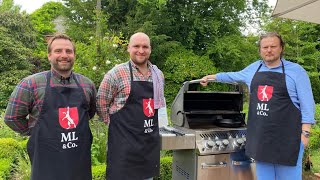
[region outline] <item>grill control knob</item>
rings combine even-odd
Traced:
[[[215,146],[215,145],[214,141],[210,140],[209,139],[206,143],[206,148],[210,149],[211,148],[214,146]]]
[[[222,142],[224,146],[228,146],[229,142],[227,139],[224,139]]]
[[[223,143],[219,140],[217,140],[216,143],[217,146],[221,146],[222,144]]]
[[[245,141],[241,138],[236,140],[237,144],[242,145],[244,142]]]
[[[245,143],[246,141],[246,137],[242,137],[243,142]]]

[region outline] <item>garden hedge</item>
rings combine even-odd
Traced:
[[[171,175],[172,169],[172,157],[164,157],[160,159],[160,173],[159,177],[156,177],[153,179],[158,180],[171,180],[172,178],[172,173]],[[105,164],[103,165],[93,166],[92,168],[93,180],[104,180],[106,179],[105,174],[106,169],[106,165]]]

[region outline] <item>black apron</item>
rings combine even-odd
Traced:
[[[283,73],[271,72],[258,72],[262,65],[259,66],[252,80],[250,88],[250,100],[247,131],[247,135],[246,154],[258,161],[291,166],[296,166],[297,161],[300,148],[301,136],[301,112],[293,103],[288,93],[286,84],[284,64],[281,60]]]
[[[30,158],[32,167],[31,176],[32,180],[92,180],[91,167],[91,151],[92,135],[89,126],[89,116],[88,112],[89,108],[83,89],[79,84],[74,75],[73,76],[78,88],[62,87],[50,87],[51,72],[48,72],[47,77],[47,82],[44,101],[39,117],[38,121],[33,129],[27,145],[28,154]]]
[[[110,116],[110,121],[108,133],[107,171],[107,180],[141,180],[159,175],[160,157],[160,141],[158,123],[158,112],[153,107],[153,83],[145,81],[133,81],[132,67],[129,61],[129,65],[131,77],[131,89],[130,94],[123,108]]]

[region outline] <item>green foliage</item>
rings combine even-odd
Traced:
[[[94,166],[92,168],[92,179],[95,180],[105,180],[106,178],[106,165],[104,164],[100,165]]]
[[[320,129],[319,127],[317,128],[312,128],[312,133],[310,137],[308,146],[311,150],[315,150],[320,148],[320,140],[319,142],[320,136]]]
[[[10,176],[11,169],[12,167],[12,163],[11,165],[12,161],[11,158],[0,158],[0,179],[4,180],[9,178]]]
[[[14,1],[12,0],[3,0],[1,1],[0,2],[0,12],[9,11],[15,12],[18,13],[20,9],[20,7],[14,5]]]
[[[255,43],[257,41],[257,37],[249,36],[245,39],[243,37],[236,35],[231,35],[229,36],[225,36],[221,38],[216,42],[211,44],[208,49],[207,53],[214,64],[214,66],[218,68],[220,73],[221,72],[238,71],[242,69],[259,58],[257,51],[257,47]]]
[[[31,50],[28,48],[32,48],[34,44],[34,33],[30,23],[26,17],[19,14],[13,12],[7,11],[5,12],[0,12],[0,76],[2,77],[0,80],[0,86],[1,90],[0,95],[0,108],[6,107],[7,101],[16,84],[25,76],[31,74],[32,67],[34,67],[30,64],[31,56]]]
[[[32,63],[36,65],[36,69],[35,72],[38,72],[50,69],[50,64],[48,60],[47,59],[47,43],[45,37],[53,34],[56,32],[54,20],[60,16],[62,17],[64,10],[65,7],[59,2],[47,2],[40,8],[34,11],[30,16],[31,22],[33,26],[37,32],[37,36],[36,39],[37,45],[33,52],[34,59],[33,57],[32,62]]]
[[[106,125],[102,122],[97,120],[97,118],[94,119],[90,121],[90,126],[92,133],[93,137],[93,141],[91,149],[91,154],[92,164],[93,166],[102,164],[106,162],[106,149],[107,149],[106,145],[108,133],[108,129]]]
[[[311,158],[310,156],[312,163],[312,172],[317,173],[319,173],[320,171],[320,153],[319,148],[317,149],[312,150],[310,154],[311,154]]]
[[[25,137],[19,136],[21,135],[17,133],[10,129],[4,122],[4,112],[1,112],[0,117],[0,138],[12,138],[18,140],[23,140],[27,138]]]
[[[64,11],[64,13],[68,19],[67,24],[68,28],[66,33],[76,41],[82,42],[85,43],[89,41],[90,41],[91,37],[94,37],[96,33],[96,29],[95,29],[97,24],[96,17],[96,9],[95,11],[97,1],[95,0],[85,0],[87,1],[79,0],[64,0],[62,1],[66,8]],[[102,34],[106,31],[105,30],[101,30]],[[106,18],[102,21],[106,22]],[[105,18],[107,17],[102,16]]]
[[[14,159],[18,156],[22,149],[21,148],[17,140],[10,138],[1,138],[0,141],[0,159],[3,158],[9,158]]]
[[[103,78],[104,74],[109,70],[116,65],[129,60],[126,53],[125,48],[128,42],[121,40],[121,33],[119,36],[111,34],[106,34],[103,38],[103,40],[100,45],[101,45],[101,49],[98,55],[97,50],[97,45],[95,40],[93,39],[88,43],[76,42],[77,50],[77,58],[75,62],[74,70],[79,73],[84,75],[91,79],[95,83],[96,87],[98,87]]]
[[[167,102],[172,102],[181,87],[182,83],[190,80],[197,79],[205,75],[215,73],[215,69],[212,63],[207,56],[199,56],[190,51],[185,49],[181,46],[176,46],[173,51],[167,58],[163,68],[164,73],[166,81],[165,88],[165,94]],[[170,89],[170,91],[166,91],[166,89]]]
[[[156,177],[153,179],[158,180],[171,180],[172,178],[172,157],[164,157],[160,159],[160,173],[159,177]]]

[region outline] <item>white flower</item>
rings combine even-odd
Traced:
[[[118,47],[118,44],[113,44],[113,47],[116,48]]]
[[[108,65],[112,62],[108,60],[107,59],[105,63]]]
[[[96,66],[93,66],[92,70],[95,70],[93,71],[97,70],[97,67]]]

